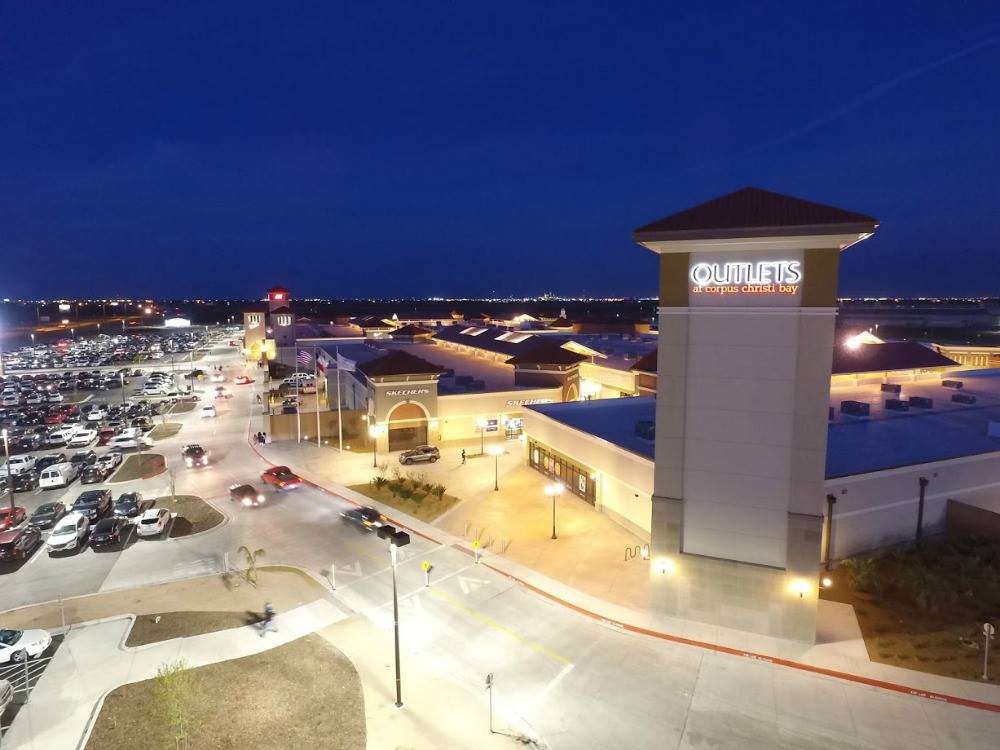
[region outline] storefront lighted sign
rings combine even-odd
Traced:
[[[794,295],[799,291],[802,274],[800,261],[787,260],[781,261],[736,262],[715,263],[701,262],[694,264],[690,270],[690,279],[693,284],[691,293],[720,295],[737,294],[775,294]]]
[[[390,397],[401,396],[412,396],[425,395],[430,393],[429,388],[419,388],[415,389],[399,389],[386,391],[385,395]]]
[[[552,403],[554,399],[548,398],[533,398],[529,399],[515,399],[507,400],[506,405],[509,407],[523,406],[539,404]]]

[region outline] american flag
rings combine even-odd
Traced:
[[[297,361],[300,366],[307,368],[311,366],[312,362],[311,354],[305,350],[299,350],[297,357]]]

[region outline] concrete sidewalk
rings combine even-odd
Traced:
[[[133,649],[121,646],[131,626],[131,617],[116,617],[76,626],[70,630],[31,694],[29,703],[19,711],[3,742],[4,750],[71,750],[84,745],[82,741],[106,694],[119,686],[152,678],[163,664],[183,660],[192,668],[251,655],[279,646],[343,620],[346,614],[328,600],[322,599],[278,615],[276,619],[278,630],[263,637],[251,626],[162,642]]]
[[[919,695],[934,693],[930,698],[937,700],[947,697],[993,705],[1000,711],[1000,686],[939,676],[869,661],[853,612],[831,602],[820,602],[822,622],[816,645],[804,644],[669,616],[617,603],[580,590],[507,556],[486,551],[483,555],[482,564],[583,615],[616,627],[705,649],[733,652],[751,659],[786,660],[789,668],[813,672],[827,670],[841,674],[842,678],[877,686]],[[257,449],[264,459],[277,462],[295,461],[302,475],[327,491],[358,504],[380,507],[378,503],[334,481],[329,475],[332,462],[327,459],[324,471],[316,471],[320,456],[329,453],[320,449],[306,461],[302,460],[302,448],[279,445]],[[404,514],[391,507],[381,506],[381,510],[397,524],[445,546],[454,546],[472,555],[470,540]],[[643,566],[643,576],[649,576],[648,570]]]

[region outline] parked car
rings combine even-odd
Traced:
[[[68,442],[68,446],[73,447],[86,447],[92,444],[97,438],[97,431],[92,429],[81,429],[72,436]]]
[[[246,507],[252,507],[261,505],[266,502],[266,497],[252,486],[248,484],[231,486],[229,490],[230,500],[237,502]]]
[[[105,408],[101,406],[97,406],[88,412],[86,418],[87,422],[99,422],[107,418],[107,412]]]
[[[373,531],[385,524],[388,519],[376,509],[369,506],[350,509],[341,513],[341,517],[345,522],[350,523],[366,530]]]
[[[269,469],[261,474],[262,481],[275,487],[284,490],[289,490],[299,487],[302,483],[302,478],[295,474],[286,466],[277,466]]]
[[[103,467],[109,474],[117,468],[122,463],[123,457],[120,451],[116,450],[112,450],[98,457],[97,465]]]
[[[79,465],[68,462],[64,462],[49,466],[41,472],[39,481],[41,489],[53,489],[65,487],[74,481],[79,475]]]
[[[40,457],[36,462],[35,468],[36,472],[40,473],[50,466],[60,463],[66,462],[68,459],[65,453],[60,453],[56,454],[52,454]]]
[[[65,505],[60,502],[51,502],[43,504],[36,509],[29,519],[29,524],[40,529],[45,529],[53,527],[67,512]]]
[[[20,525],[26,520],[26,511],[24,507],[16,506],[12,509],[9,505],[0,506],[0,531],[4,531]]]
[[[14,492],[27,492],[32,491],[39,487],[39,475],[33,471],[19,474],[13,477],[13,488]]]
[[[136,524],[136,532],[140,537],[149,538],[160,536],[164,534],[168,528],[171,516],[168,510],[164,508],[149,508],[142,515]]]
[[[108,474],[108,470],[98,463],[86,466],[81,473],[80,478],[81,484],[91,484],[103,482]]]
[[[142,515],[153,506],[154,502],[152,499],[144,499],[141,493],[138,492],[122,493],[114,505],[114,515],[118,517],[129,518],[134,518]]]
[[[187,444],[182,449],[182,456],[187,467],[206,466],[208,463],[208,453],[203,447],[198,444]]]
[[[48,632],[38,629],[26,630],[0,629],[0,663],[20,663],[28,659],[37,657],[46,651],[53,640]]]
[[[92,523],[112,512],[112,495],[110,490],[106,489],[90,490],[81,493],[73,504],[72,510],[86,516]]]
[[[440,457],[440,452],[438,448],[434,446],[423,445],[410,450],[404,451],[400,454],[399,460],[402,465],[409,465],[414,463],[423,462],[435,463]]]
[[[92,450],[87,451],[80,451],[73,454],[70,459],[71,463],[76,465],[82,470],[84,466],[95,464],[97,460],[97,454]]]
[[[34,471],[36,462],[36,457],[32,455],[19,455],[17,456],[11,456],[4,462],[0,463],[0,475],[5,476],[9,475],[13,476],[25,472]]]
[[[127,540],[132,525],[122,517],[112,516],[98,521],[91,532],[89,541],[92,548],[97,549],[122,546]]]
[[[49,554],[60,552],[78,550],[86,536],[90,526],[88,517],[78,512],[72,511],[62,517],[55,525],[46,542]]]
[[[10,530],[0,533],[0,561],[7,562],[25,560],[31,556],[41,543],[42,539],[40,530],[36,526],[28,525],[23,527]]]

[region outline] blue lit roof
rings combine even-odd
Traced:
[[[635,433],[635,426],[637,421],[653,421],[655,417],[655,397],[635,397],[633,398],[605,399],[537,405],[526,407],[573,428],[587,433],[652,460],[654,456],[654,441],[638,437]]]

